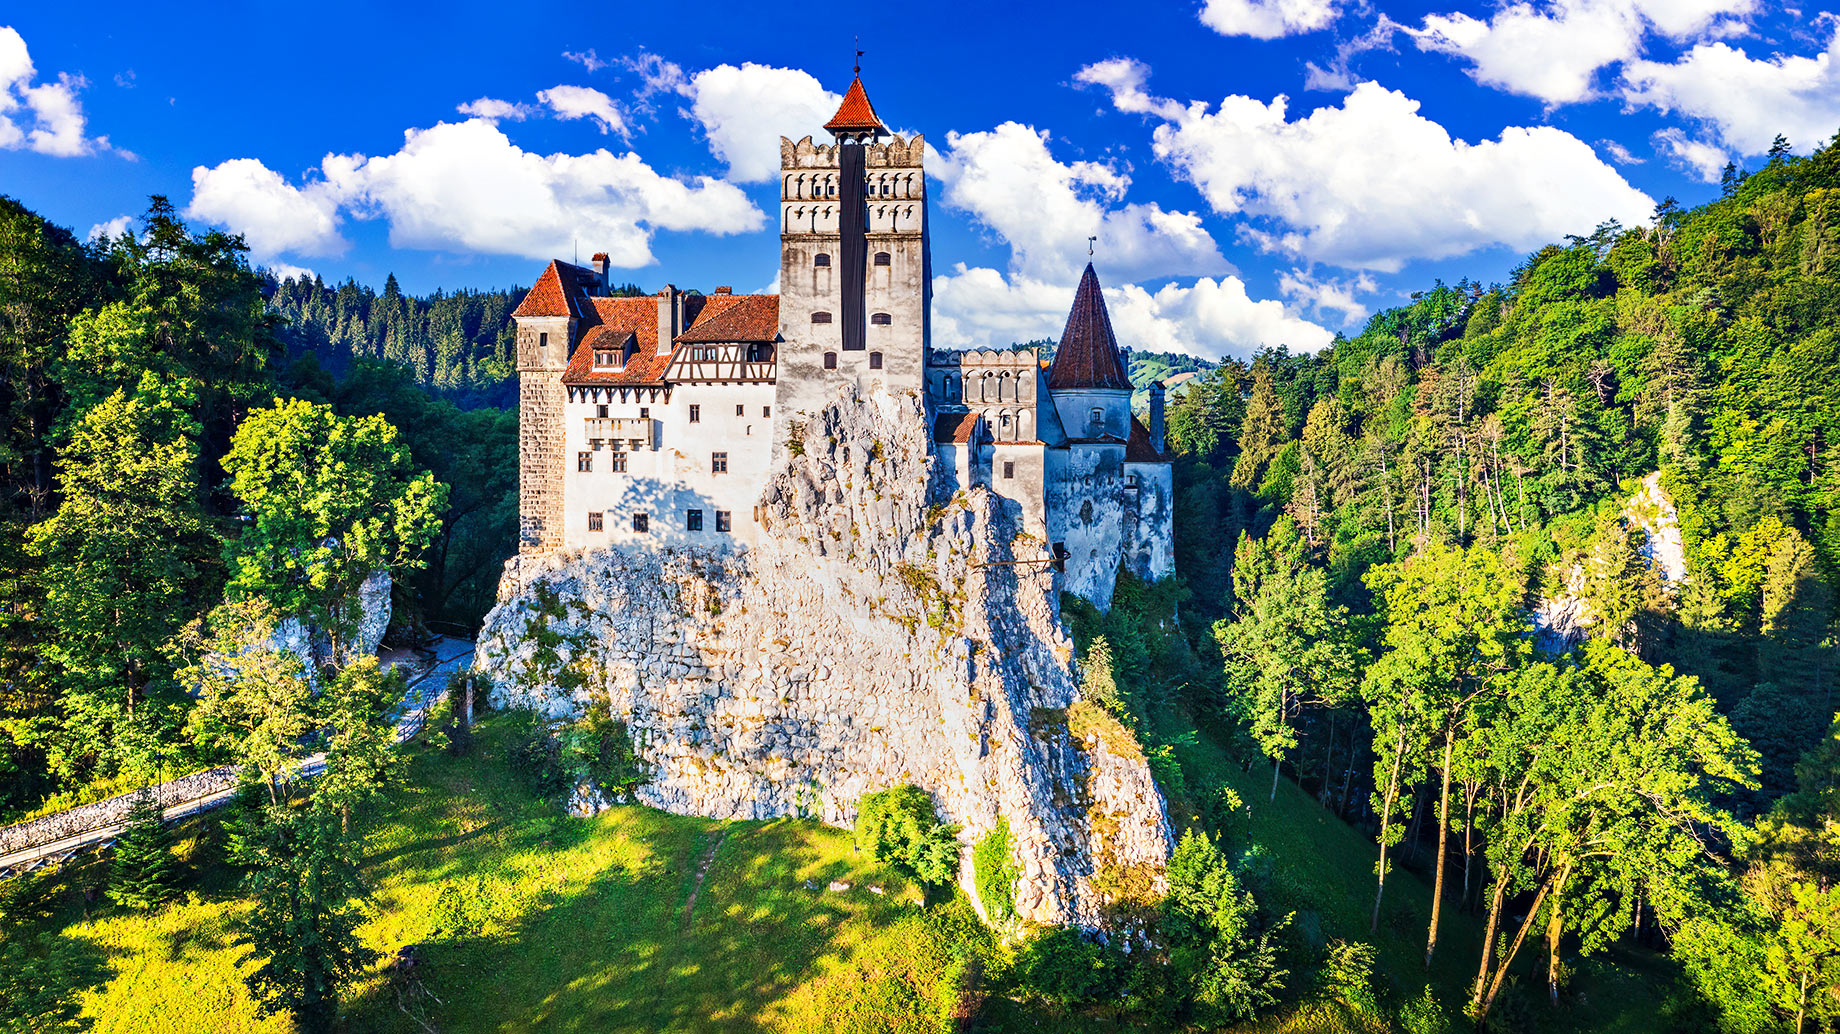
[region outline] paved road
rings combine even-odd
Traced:
[[[404,741],[418,733],[446,686],[449,674],[469,668],[475,648],[473,642],[442,636],[424,651],[399,650],[385,651],[379,658],[386,666],[409,669],[409,688],[398,714],[398,742]],[[89,829],[45,843],[0,855],[0,880],[67,859],[83,849],[110,844],[125,828],[125,823],[115,822]],[[228,786],[183,799],[164,808],[164,816],[169,822],[207,811],[226,803],[235,793],[234,781]],[[301,760],[296,771],[300,777],[318,775],[324,768],[324,754],[315,754]],[[177,779],[158,785],[166,788],[182,781]]]

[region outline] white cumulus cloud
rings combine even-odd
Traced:
[[[1624,101],[1633,107],[1649,106],[1666,113],[1679,113],[1710,126],[1726,146],[1742,154],[1764,154],[1778,132],[1804,152],[1827,143],[1840,128],[1840,30],[1837,26],[1826,49],[1813,56],[1774,55],[1758,60],[1723,42],[1701,43],[1673,63],[1635,62],[1625,68]]]
[[[1756,0],[1549,0],[1543,3],[1518,2],[1500,7],[1486,21],[1463,12],[1427,15],[1419,29],[1406,29],[1421,49],[1459,56],[1471,62],[1471,75],[1483,84],[1539,99],[1551,105],[1581,102],[1597,95],[1596,75],[1600,69],[1638,58],[1651,32],[1677,41],[1710,32],[1728,33],[1756,8]]]
[[[1338,0],[1206,0],[1200,15],[1201,22],[1222,35],[1242,35],[1260,39],[1271,39],[1316,31],[1327,27],[1335,21],[1339,13]]]
[[[189,218],[223,225],[243,235],[253,255],[262,260],[286,252],[307,256],[334,257],[343,254],[349,244],[339,233],[338,199],[324,182],[299,189],[254,158],[228,160],[214,167],[195,166],[192,173],[193,197],[184,214]]]
[[[1718,182],[1729,159],[1728,155],[1718,147],[1689,137],[1682,129],[1670,127],[1654,133],[1652,140],[1657,150],[1673,164],[1701,182],[1708,183]]]
[[[1182,352],[1212,358],[1234,355],[1245,356],[1263,346],[1288,345],[1292,350],[1314,351],[1332,342],[1332,332],[1296,315],[1275,299],[1254,300],[1236,276],[1201,278],[1186,286],[1173,282],[1154,292],[1132,283],[1106,288],[1107,304],[1120,346],[1142,350]],[[949,348],[1004,347],[1012,343],[1045,338],[1059,339],[1075,292],[1074,282],[1054,283],[960,263],[951,273],[934,277],[934,336],[936,345]]]
[[[600,91],[587,87],[568,85],[560,85],[538,92],[537,99],[551,108],[559,118],[567,120],[587,118],[595,122],[603,134],[614,133],[625,139],[630,139],[630,130],[623,115],[610,97]]]
[[[637,153],[537,154],[520,148],[489,120],[475,119],[406,131],[403,146],[391,155],[328,154],[315,180],[295,186],[250,158],[194,171],[195,195],[189,213],[246,234],[262,258],[280,250],[305,255],[336,253],[338,215],[386,220],[393,246],[454,252],[516,255],[539,260],[571,254],[576,241],[586,250],[607,251],[614,265],[631,269],[654,262],[650,241],[657,230],[729,234],[760,229],[766,219],[739,187],[707,176],[684,181],[658,174]]]
[[[842,98],[824,89],[817,79],[802,70],[745,63],[739,67],[726,64],[698,72],[679,90],[690,99],[689,115],[701,126],[709,141],[712,153],[729,166],[729,179],[735,182],[764,182],[776,178],[780,167],[779,136],[784,135],[796,139],[812,133],[834,114]]]
[[[1364,273],[1347,280],[1317,276],[1307,270],[1293,269],[1280,275],[1279,287],[1280,293],[1319,317],[1329,313],[1339,313],[1342,327],[1355,327],[1364,322],[1371,311],[1357,296],[1378,291],[1378,284],[1372,277]]]
[[[101,238],[118,239],[129,232],[133,221],[133,217],[123,214],[91,227],[86,236],[87,240],[94,241]]]
[[[459,113],[491,121],[521,121],[535,113],[536,109],[530,105],[482,96],[472,101],[458,105],[456,109]]]
[[[1351,268],[1395,273],[1411,260],[1452,257],[1497,244],[1524,250],[1615,218],[1632,225],[1647,220],[1654,201],[1628,183],[1581,140],[1555,127],[1506,127],[1497,139],[1471,143],[1452,138],[1443,126],[1420,115],[1418,101],[1372,82],[1361,83],[1337,105],[1291,120],[1283,95],[1268,103],[1242,95],[1228,96],[1217,107],[1153,97],[1143,89],[1148,68],[1128,59],[1115,59],[1082,69],[1077,80],[1107,87],[1118,110],[1148,114],[1163,122],[1153,131],[1153,152],[1182,178],[1194,185],[1217,213],[1247,217],[1241,235],[1271,252]]]
[[[91,137],[87,134],[87,119],[78,95],[89,83],[81,76],[61,71],[53,81],[37,82],[38,76],[23,37],[12,27],[0,25],[0,148],[28,150],[57,157],[72,157],[112,151],[132,160],[135,155],[112,147],[106,136]]]
[[[1047,133],[1015,122],[1007,122],[987,132],[948,133],[947,150],[930,169],[945,184],[944,203],[967,212],[1011,246],[1011,271],[1039,279],[1070,283],[1087,258],[1088,238],[1094,236],[1099,266],[1119,282],[1147,277],[1224,272],[1231,268],[1195,213],[1166,212],[1154,203],[1122,204],[1130,178],[1104,164],[1082,161],[1063,163],[1050,154]]]

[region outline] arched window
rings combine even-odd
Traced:
[[[1004,371],[998,374],[997,385],[997,401],[1013,401],[1014,397],[1010,390],[1010,375],[1008,371]],[[1007,424],[1007,416],[1004,420]]]
[[[891,317],[889,313],[879,312],[871,315],[870,321],[872,325],[885,326],[891,325]]]
[[[811,316],[811,322],[814,324],[828,324],[832,323],[832,314],[827,311],[814,311]]]
[[[837,369],[838,361],[836,352],[826,352],[824,356],[823,367],[827,370],[833,370]]]
[[[831,264],[831,256],[827,253],[819,253],[814,256],[813,263],[814,267],[829,267]]]
[[[891,265],[891,254],[885,251],[878,251],[873,258],[873,265],[879,267],[885,267]]]

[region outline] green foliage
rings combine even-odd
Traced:
[[[309,615],[332,636],[335,657],[341,659],[358,617],[353,608],[358,587],[377,569],[411,568],[419,562],[419,553],[438,529],[447,489],[426,472],[417,472],[397,430],[381,417],[342,417],[323,404],[277,399],[271,408],[253,411],[242,423],[223,462],[234,492],[250,516],[231,554],[231,589],[241,595],[266,599],[284,613]]]
[[[1025,993],[1066,1009],[1092,1003],[1108,995],[1116,986],[1118,975],[1105,950],[1074,928],[1055,927],[1042,932],[1022,947],[1016,962],[1016,977]]]
[[[1324,995],[1359,1011],[1374,1012],[1377,1008],[1373,969],[1376,955],[1372,947],[1362,942],[1337,939],[1330,942],[1326,957],[1317,976],[1319,989]]]
[[[559,745],[559,763],[575,782],[587,781],[611,801],[628,801],[645,779],[645,773],[634,752],[626,725],[611,716],[609,707],[602,701],[590,707],[588,717],[563,729]]]
[[[973,853],[973,869],[978,898],[992,922],[1000,926],[1015,918],[1015,895],[1020,872],[1014,856],[1014,847],[1007,818],[999,818],[995,826],[975,843]]]
[[[271,803],[286,801],[294,762],[306,753],[306,736],[313,726],[313,694],[300,660],[274,643],[278,617],[266,600],[248,599],[220,605],[206,617],[189,625],[177,642],[177,653],[185,661],[179,676],[185,684],[196,687],[198,702],[190,714],[188,730],[195,743],[220,757],[231,757],[263,774]]]
[[[1289,972],[1280,966],[1274,935],[1289,922],[1289,916],[1273,924],[1261,924],[1252,894],[1244,890],[1214,841],[1192,830],[1185,833],[1168,865],[1167,930],[1171,944],[1170,964],[1191,989],[1197,1018],[1213,1024],[1249,1019],[1276,1004]]]
[[[1407,1000],[1401,1005],[1398,1017],[1398,1026],[1402,1034],[1448,1034],[1452,1029],[1452,1023],[1445,1009],[1438,1001],[1430,985],[1426,985],[1421,995]]]
[[[333,1030],[342,988],[359,976],[378,956],[356,936],[361,914],[350,902],[361,887],[350,845],[342,837],[335,814],[316,806],[298,811],[275,805],[254,848],[254,863],[243,880],[253,907],[236,922],[238,943],[249,948],[244,960],[258,963],[243,979],[266,1013],[289,1013],[298,1031],[316,1034]]]
[[[153,792],[144,790],[137,794],[127,818],[127,825],[113,847],[113,860],[107,892],[108,897],[117,904],[130,909],[150,909],[162,904],[175,894],[178,875],[178,864],[172,853],[172,839],[166,828],[161,809]]]
[[[931,795],[911,783],[864,795],[859,802],[855,830],[858,849],[870,857],[895,865],[923,883],[934,885],[949,885],[958,875],[960,850],[956,837],[959,827],[943,824],[938,820]]]

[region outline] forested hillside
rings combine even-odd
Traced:
[[[0,579],[0,814],[18,814],[57,794],[93,794],[177,766],[200,766],[226,754],[193,728],[194,704],[177,673],[188,663],[188,630],[224,605],[255,601],[336,628],[355,582],[379,566],[394,569],[396,626],[411,636],[429,620],[474,625],[493,599],[500,562],[515,549],[515,415],[493,409],[464,411],[421,390],[405,368],[363,356],[349,357],[335,377],[311,352],[289,359],[285,342],[301,332],[264,296],[273,283],[250,269],[240,239],[187,229],[164,200],[155,198],[139,235],[84,244],[9,199],[0,200]],[[396,300],[403,311],[448,313],[452,303]],[[486,296],[469,296],[460,308],[485,313]],[[347,313],[349,327],[366,327],[361,314]]]
[[[1835,589],[1840,568],[1840,145],[1802,159],[1779,147],[1762,170],[1728,176],[1722,198],[1689,212],[1666,202],[1650,228],[1605,227],[1534,253],[1503,287],[1439,284],[1315,357],[1268,352],[1199,377],[1170,413],[1170,435],[1180,449],[1177,562],[1188,592],[1183,624],[1200,656],[1219,658],[1223,680],[1189,681],[1180,706],[1202,723],[1217,723],[1339,813],[1379,835],[1381,869],[1411,850],[1454,909],[1480,914],[1500,955],[1481,959],[1471,1007],[1489,1009],[1515,959],[1537,953],[1538,978],[1559,1004],[1576,954],[1636,942],[1667,949],[1685,968],[1671,1023],[1752,1031],[1834,1016],[1840,975],[1840,873],[1835,860]],[[1653,548],[1626,502],[1653,471],[1678,508],[1686,578],[1669,582],[1643,553]],[[1589,622],[1578,648],[1560,656],[1535,648],[1528,624],[1542,602],[1575,597]],[[1420,929],[1427,960],[1439,951],[1437,911]],[[1374,924],[1385,920],[1384,876],[1375,884]]]

